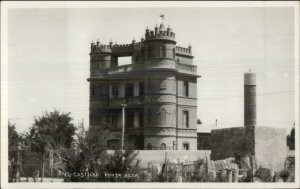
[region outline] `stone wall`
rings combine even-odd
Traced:
[[[287,155],[286,134],[286,130],[277,128],[267,127],[255,127],[254,134],[255,138],[255,142],[254,146],[256,162],[257,168],[261,167],[272,169],[276,171],[279,171],[284,168],[284,162]],[[245,131],[244,127],[234,127],[236,128],[217,129],[211,130],[211,160],[218,160],[233,157],[241,150],[241,146],[245,136]]]
[[[232,127],[234,128],[215,129],[211,131],[211,152],[212,150],[211,159],[213,160],[217,160],[224,159],[232,157],[235,157],[241,146],[242,142],[244,138],[244,127]]]
[[[286,133],[286,129],[275,128],[267,127],[256,127],[255,132],[255,154],[257,162],[257,167],[261,166],[264,168],[269,168],[278,171],[284,168],[284,163],[285,159],[287,156]]]
[[[197,150],[209,150],[211,149],[210,145],[211,141],[211,133],[197,133]]]
[[[190,151],[184,150],[159,150],[155,151],[151,150],[139,150],[136,158],[141,161],[140,162],[142,167],[147,167],[148,163],[161,165],[165,162],[165,158],[171,162],[174,162],[178,160],[187,161],[191,162],[196,161],[200,159],[202,159],[206,160],[206,157],[210,158],[210,154],[211,154],[210,150],[188,150]]]

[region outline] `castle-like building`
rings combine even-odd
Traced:
[[[197,150],[197,78],[200,77],[197,73],[197,68],[193,63],[192,47],[184,48],[176,45],[175,34],[170,27],[166,27],[164,23],[164,17],[162,16],[158,27],[157,25],[153,31],[146,28],[145,35],[139,43],[134,40],[129,44],[118,45],[111,42],[108,44],[102,44],[98,41],[95,43],[91,42],[90,63],[90,78],[87,79],[90,83],[90,131],[97,127],[105,125],[109,128],[110,134],[107,138],[107,146],[111,149],[120,149],[122,128],[123,121],[122,116],[122,106],[125,106],[125,146],[130,146],[134,149],[161,150]],[[118,61],[118,57],[131,57],[131,64],[119,66]]]

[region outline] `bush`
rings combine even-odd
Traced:
[[[285,170],[281,170],[283,171],[280,171],[279,175],[281,179],[282,178],[284,182],[286,182],[290,174],[289,171]]]

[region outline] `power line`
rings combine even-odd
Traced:
[[[210,98],[199,98],[196,100],[208,100],[223,99],[236,98],[240,98],[245,96],[243,95],[237,95],[239,96],[234,96],[222,97],[218,97],[214,98],[216,97]],[[273,92],[265,93],[255,94],[258,96],[265,95],[269,95],[282,94],[287,93],[294,92],[294,90],[286,90],[288,91],[283,91]]]

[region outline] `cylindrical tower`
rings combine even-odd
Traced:
[[[176,141],[176,77],[175,46],[176,45],[175,36],[170,27],[165,28],[164,23],[161,21],[160,25],[155,27],[154,31],[150,31],[147,27],[145,35],[145,40],[143,41],[145,72],[145,95],[146,95],[144,108],[145,116],[144,141],[145,149],[167,149],[172,150],[174,141]]]
[[[244,74],[244,125],[245,127],[254,126],[256,125],[256,74],[254,73],[249,72]]]
[[[100,124],[101,120],[103,120],[106,116],[107,118],[106,111],[106,106],[108,99],[109,90],[109,86],[106,82],[102,82],[91,80],[90,83],[90,122],[89,124],[91,129]],[[109,45],[100,44],[99,39],[96,43],[92,42],[91,44],[90,59],[90,77],[95,77],[107,72],[108,68],[110,68],[111,64],[111,58],[112,52],[111,48],[112,44],[111,42]],[[91,133],[93,132],[92,130]]]
[[[111,64],[111,56],[112,52],[111,48],[111,44],[109,45],[102,45],[98,40],[97,43],[91,43],[90,62],[90,73],[91,77],[94,76],[99,75],[99,73],[105,72],[106,69],[110,68]]]

